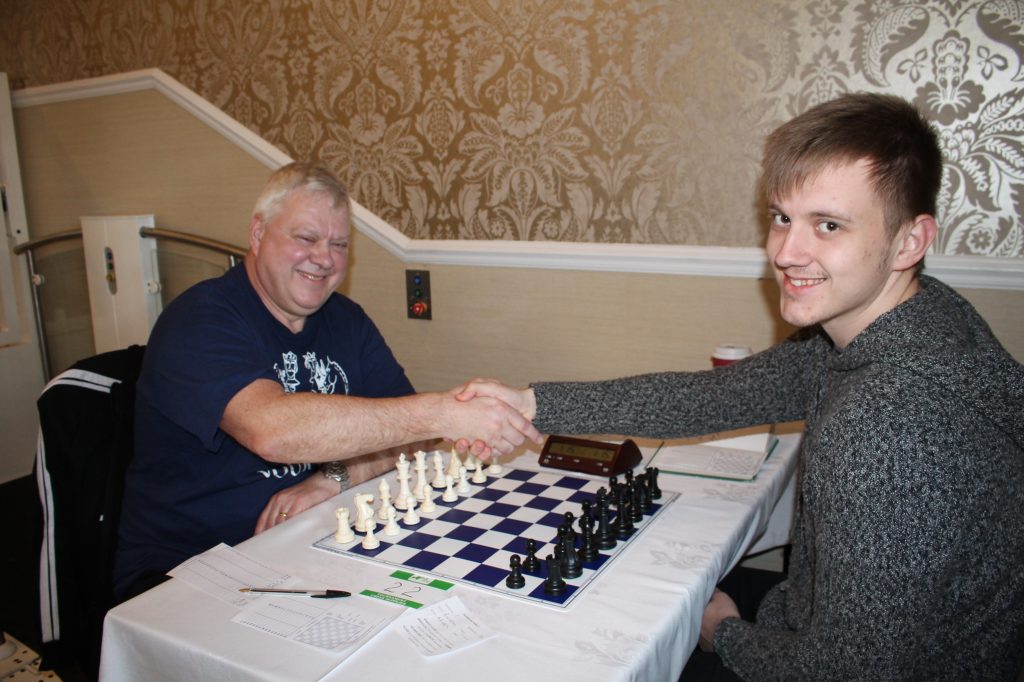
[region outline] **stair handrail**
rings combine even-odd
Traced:
[[[49,245],[82,237],[81,229],[59,232],[23,242],[14,246],[12,251],[17,255],[25,254],[31,284],[30,291],[37,335],[39,340],[40,357],[44,375],[48,381],[52,378],[40,301],[37,289],[43,281],[36,269],[34,250]],[[148,227],[141,227],[139,231],[141,237],[181,243],[209,250],[228,257],[230,267],[234,267],[245,255],[247,250],[228,243],[193,234],[164,228]]]

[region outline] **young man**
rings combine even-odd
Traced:
[[[717,652],[725,666],[743,680],[901,679],[916,680],[1014,679],[1024,654],[1024,512],[1016,501],[1024,487],[1024,370],[1005,351],[970,304],[945,285],[918,272],[936,232],[935,203],[941,178],[941,156],[934,131],[909,104],[895,97],[860,94],[821,104],[780,127],[766,141],[763,181],[770,217],[767,254],[779,285],[782,318],[802,328],[794,337],[746,360],[707,372],[655,374],[594,383],[539,383],[521,392],[487,381],[471,382],[459,397],[491,395],[511,403],[547,433],[627,433],[660,437],[679,437],[774,421],[805,420],[799,499],[788,578],[766,594],[754,622],[743,621],[731,597],[716,591],[702,617],[701,644]]]
[[[170,303],[151,333],[137,390],[135,455],[127,473],[115,577],[116,593],[125,598],[160,580],[168,569],[220,542],[234,544],[271,527],[338,493],[349,482],[359,483],[392,467],[398,446],[441,437],[458,438],[471,434],[497,452],[509,452],[527,436],[539,437],[522,415],[497,400],[459,402],[449,393],[413,394],[413,388],[374,324],[357,304],[335,292],[346,275],[350,231],[348,194],[335,177],[323,168],[296,163],[274,172],[257,201],[249,228],[249,250],[244,263],[219,278],[198,284]],[[328,463],[318,475],[314,463]]]

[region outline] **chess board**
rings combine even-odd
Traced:
[[[610,550],[601,550],[597,561],[583,564],[583,575],[568,580],[565,592],[557,596],[544,594],[545,556],[554,553],[558,527],[565,521],[564,512],[572,512],[578,521],[583,500],[595,501],[597,489],[608,484],[550,471],[537,472],[506,468],[498,476],[490,474],[485,484],[472,484],[470,492],[451,503],[442,502],[439,492],[435,491],[436,512],[421,515],[421,522],[414,526],[401,525],[401,533],[395,536],[384,535],[380,521],[374,532],[381,545],[372,551],[361,547],[362,534],[356,533],[355,540],[343,544],[336,541],[332,532],[312,544],[315,548],[421,573],[425,573],[519,599],[563,609],[568,608],[625,551],[633,544],[678,495],[667,491],[635,526],[635,532]],[[527,584],[515,591],[505,585],[511,555],[518,554],[525,559],[527,538],[535,539],[541,567],[537,573],[523,572]]]

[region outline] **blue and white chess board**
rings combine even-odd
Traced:
[[[666,491],[635,525],[635,532],[610,550],[601,550],[597,561],[583,564],[583,575],[567,580],[566,591],[558,596],[544,594],[543,584],[546,577],[545,556],[554,553],[558,527],[565,522],[565,512],[572,512],[578,523],[583,500],[595,503],[598,488],[608,485],[606,481],[594,481],[550,471],[536,472],[506,468],[499,475],[489,474],[485,484],[472,484],[470,492],[451,503],[443,502],[435,490],[436,512],[422,515],[419,525],[409,526],[399,523],[401,530],[397,536],[384,535],[380,521],[374,532],[381,545],[372,551],[361,547],[362,534],[357,532],[354,541],[342,544],[336,541],[333,532],[313,543],[313,547],[419,573],[424,573],[516,598],[566,609],[627,549],[634,544],[665,508],[679,496]],[[513,553],[525,559],[527,538],[535,539],[541,567],[537,573],[522,572],[527,584],[519,590],[508,589],[505,583]]]

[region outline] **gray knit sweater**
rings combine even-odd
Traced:
[[[756,624],[727,618],[716,632],[715,645],[725,664],[746,680],[1012,680],[1024,657],[1024,371],[1005,351],[971,305],[939,281],[922,276],[922,292],[876,320],[840,353],[819,328],[809,328],[771,349],[728,367],[696,373],[661,373],[601,382],[534,384],[538,408],[535,426],[547,433],[620,433],[670,438],[778,421],[807,420],[800,462],[800,493],[788,579],[770,592],[760,606]]]

